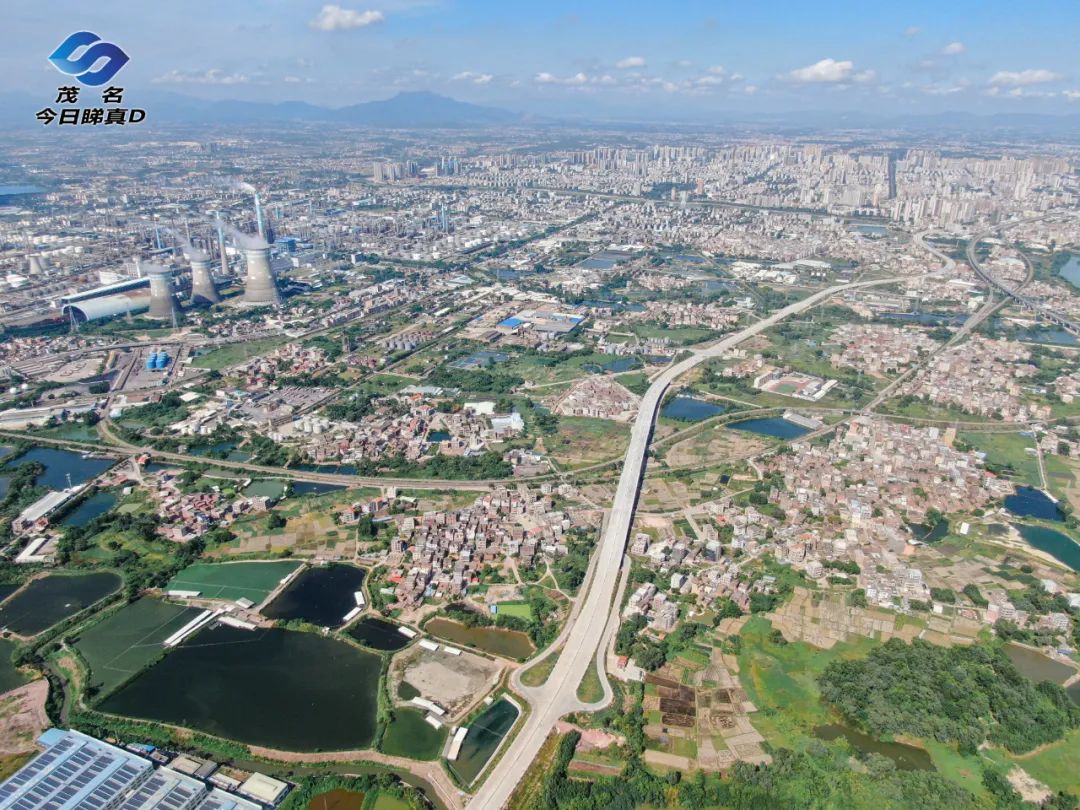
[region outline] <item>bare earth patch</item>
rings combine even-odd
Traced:
[[[444,708],[449,716],[455,717],[478,700],[497,684],[502,668],[500,664],[464,651],[458,656],[449,654],[441,648],[433,652],[417,646],[412,648],[391,666],[395,682],[403,680],[419,691],[422,697],[432,700]]]
[[[35,750],[35,740],[50,724],[44,708],[48,692],[48,681],[41,679],[0,695],[0,755],[20,754]]]
[[[1051,796],[1052,791],[1045,785],[1032,777],[1020,767],[1014,767],[1007,775],[1008,780],[1015,790],[1020,793],[1024,801],[1039,804]]]

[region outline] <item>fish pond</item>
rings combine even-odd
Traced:
[[[307,751],[353,750],[370,746],[375,730],[381,661],[379,656],[320,635],[273,628],[253,631],[218,625],[199,632],[102,702],[100,708],[109,713],[179,725],[242,742],[284,750]]]
[[[9,467],[31,462],[39,462],[46,468],[35,480],[34,484],[55,490],[59,490],[85,483],[107,470],[116,463],[115,459],[85,456],[79,453],[50,447],[36,447],[7,462]]]
[[[350,627],[345,632],[359,643],[374,650],[391,652],[402,649],[409,643],[410,639],[398,630],[398,625],[382,619],[370,617],[365,617]]]
[[[118,590],[121,585],[121,578],[113,572],[96,572],[92,573],[71,575],[55,574],[34,580],[21,591],[0,605],[0,628],[5,628],[19,635],[32,636],[94,604]]]
[[[175,576],[167,585],[168,590],[197,592],[204,598],[230,600],[245,598],[257,604],[261,602],[287,577],[293,574],[302,564],[295,561],[277,560],[264,562],[254,561],[219,563],[194,563]]]
[[[306,810],[363,810],[365,797],[365,793],[343,789],[335,789],[312,797],[307,805]]]
[[[304,481],[293,481],[291,485],[291,494],[296,496],[309,495],[319,495],[346,489],[345,485],[339,485],[316,482]]]
[[[1036,650],[1014,643],[1007,643],[1003,649],[1016,668],[1021,674],[1037,683],[1046,680],[1061,684],[1077,673],[1076,667],[1053,659]]]
[[[455,621],[439,617],[431,620],[425,626],[425,630],[432,635],[461,646],[473,648],[492,654],[520,660],[528,658],[534,652],[534,647],[528,635],[520,631],[491,627],[470,627]]]
[[[263,615],[274,620],[299,620],[323,627],[335,628],[344,623],[345,615],[358,606],[353,593],[361,591],[364,578],[364,570],[349,565],[334,564],[309,568],[293,579],[262,611]]]
[[[382,740],[381,747],[382,752],[390,755],[422,760],[432,760],[439,756],[447,735],[446,727],[436,729],[426,721],[423,711],[406,707],[398,707],[393,709],[393,719],[388,726]]]
[[[1067,535],[1059,531],[1045,527],[1020,524],[1013,524],[1026,542],[1035,548],[1047,553],[1075,571],[1080,571],[1080,545]]]
[[[1012,514],[1019,517],[1032,517],[1043,520],[1059,522],[1064,521],[1065,517],[1054,500],[1041,490],[1031,487],[1017,485],[1015,494],[1009,495],[1004,498],[1004,506]]]
[[[74,645],[90,668],[87,684],[97,690],[101,697],[107,695],[163,654],[162,642],[200,613],[199,609],[175,604],[148,597],[144,597],[116,611],[103,620],[80,633]]]
[[[95,493],[81,502],[62,518],[61,524],[65,526],[82,527],[86,525],[92,520],[110,511],[117,504],[117,498],[114,493],[104,490]]]
[[[661,411],[661,416],[681,421],[697,422],[725,413],[726,407],[716,404],[690,396],[680,395],[671,398]]]
[[[809,433],[809,429],[781,417],[750,419],[732,423],[726,426],[732,429],[745,431],[780,439],[794,439]]]
[[[519,711],[512,703],[504,698],[494,703],[471,723],[462,744],[458,757],[450,763],[450,767],[463,781],[466,785],[471,784],[481,772],[517,719]]]

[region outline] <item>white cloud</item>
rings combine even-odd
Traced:
[[[966,47],[961,41],[953,41],[942,48],[941,53],[948,56],[963,54],[966,50]]]
[[[566,78],[560,78],[549,72],[539,72],[534,78],[535,82],[541,84],[582,85],[587,84],[590,80],[585,73],[581,72]]]
[[[721,65],[714,65],[707,68],[707,73],[718,76],[722,76],[726,74],[726,68]]]
[[[825,58],[811,65],[790,71],[786,77],[792,81],[808,83],[834,83],[846,81],[850,78],[854,69],[854,63],[849,60],[838,61],[831,58]]]
[[[463,71],[453,76],[451,80],[458,81],[467,81],[477,85],[484,85],[490,83],[494,78],[493,74],[470,71]]]
[[[852,77],[855,82],[860,83],[870,83],[876,80],[877,76],[876,71],[868,69],[857,73]]]
[[[904,32],[906,36],[910,37],[918,35],[921,31],[920,27],[916,25],[913,25],[906,28]]]
[[[223,70],[214,68],[203,72],[193,71],[173,70],[152,80],[156,83],[183,84],[226,85],[246,84],[250,80],[247,75],[239,73],[227,73]]]
[[[1080,90],[1066,90],[1061,94],[1070,101],[1080,101]]]
[[[999,71],[991,77],[990,82],[991,86],[1006,86],[1013,87],[1034,85],[1059,81],[1064,76],[1045,69],[1027,69],[1020,71]]]
[[[630,56],[622,59],[615,63],[615,67],[619,69],[641,68],[646,66],[646,60],[640,56]]]
[[[749,95],[755,94],[758,90],[758,86],[750,84],[752,85],[745,85],[741,90],[744,94]]]
[[[320,11],[309,23],[309,27],[315,30],[327,32],[365,27],[384,21],[385,17],[382,11],[376,10],[359,11],[350,9],[346,9],[334,4],[325,4]]]

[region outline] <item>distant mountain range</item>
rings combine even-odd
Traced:
[[[430,92],[403,92],[385,100],[359,103],[339,108],[328,108],[297,101],[277,102],[211,101],[169,92],[131,92],[130,100],[148,110],[148,119],[163,123],[261,123],[317,121],[342,123],[377,128],[474,128],[503,125],[526,120],[526,116],[501,109],[464,102]],[[48,104],[27,94],[0,94],[0,122],[17,124],[29,122],[32,126],[40,126],[32,114]]]
[[[693,106],[683,114],[621,115],[599,109],[574,109],[575,115],[534,115],[464,102],[428,91],[402,92],[388,99],[331,108],[298,101],[271,102],[213,101],[155,89],[132,91],[128,95],[130,103],[147,109],[149,123],[203,125],[323,122],[383,129],[420,129],[443,128],[476,129],[521,124],[646,131],[729,127],[809,133],[848,130],[901,130],[920,133],[1014,133],[1028,137],[1080,137],[1080,115],[937,113],[894,116],[860,111],[790,111],[766,113],[705,112]],[[0,94],[0,125],[18,128],[42,128],[33,115],[50,101],[21,92]]]

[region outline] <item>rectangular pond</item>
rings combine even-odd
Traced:
[[[518,709],[509,701],[504,698],[494,703],[470,724],[457,758],[449,763],[450,767],[463,781],[466,785],[471,784],[482,771],[492,755],[498,748],[503,739],[513,726],[519,714]]]
[[[250,744],[292,751],[340,751],[364,748],[371,744],[376,726],[378,684],[381,671],[381,657],[319,634],[273,628],[249,630],[217,625],[199,632],[103,701],[99,708],[109,713],[177,725]]]
[[[299,620],[322,627],[335,628],[343,624],[348,613],[358,606],[353,594],[362,590],[365,573],[362,569],[343,564],[333,564],[325,566],[310,567],[293,579],[261,612],[267,618],[286,621]]]
[[[374,650],[390,652],[402,649],[412,640],[399,631],[399,625],[382,619],[368,616],[362,619],[351,626],[345,632],[359,643]]]
[[[470,627],[455,621],[439,617],[428,622],[424,629],[432,635],[462,646],[476,649],[496,655],[522,660],[533,654],[534,648],[529,636],[522,632],[493,627]]]
[[[204,598],[233,600],[246,598],[257,604],[264,600],[280,583],[283,579],[297,570],[302,564],[296,561],[276,560],[227,563],[195,563],[183,570],[168,583],[167,590],[196,591]]]
[[[750,419],[732,423],[726,426],[731,429],[751,432],[775,438],[786,439],[794,439],[810,433],[809,429],[781,417],[770,418]]]
[[[5,628],[19,635],[32,636],[94,604],[118,590],[121,585],[121,578],[113,572],[96,572],[72,575],[56,574],[33,580],[22,590],[0,605],[0,628]]]

